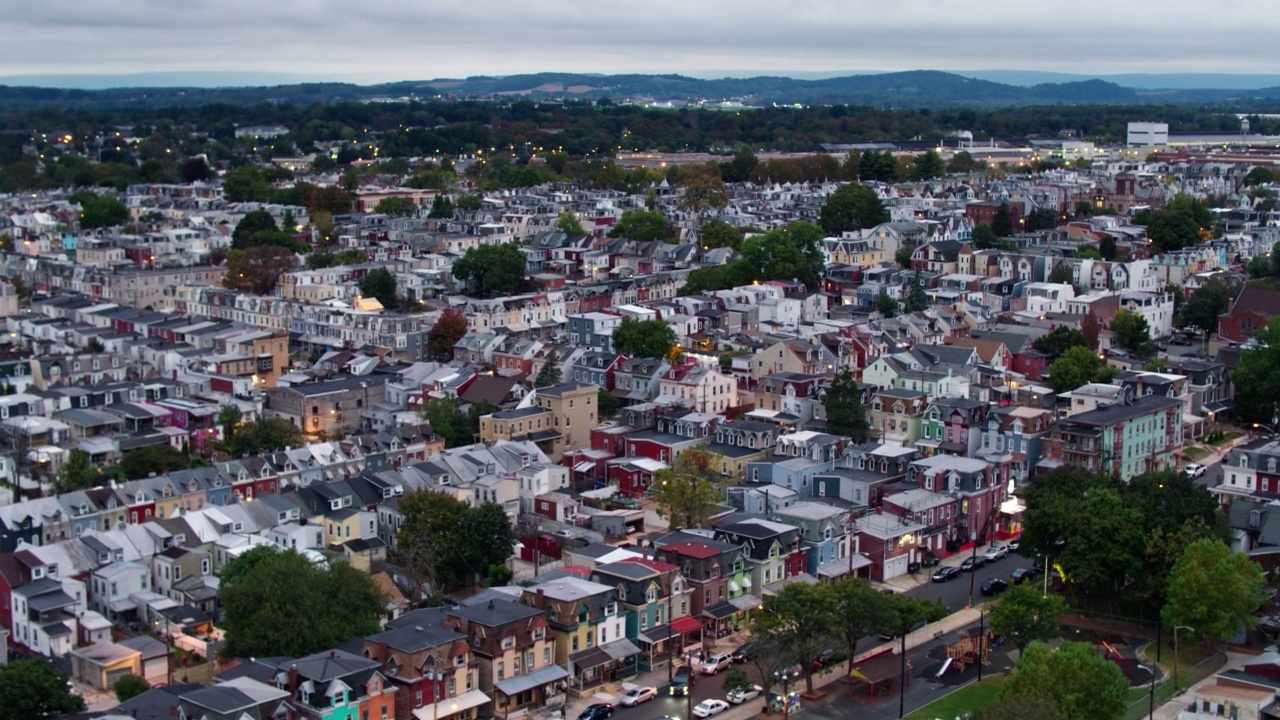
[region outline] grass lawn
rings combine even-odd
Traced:
[[[1189,446],[1184,449],[1184,453],[1187,458],[1191,460],[1196,460],[1206,455],[1207,451],[1203,448],[1196,446]]]
[[[1003,677],[989,677],[978,683],[972,683],[951,694],[907,715],[905,720],[950,720],[967,712],[973,712],[982,708],[995,699],[1003,682]]]

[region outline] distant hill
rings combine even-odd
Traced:
[[[93,90],[0,85],[0,104],[12,108],[58,106],[88,108],[146,108],[224,103],[242,105],[268,102],[301,104],[416,98],[493,99],[527,97],[534,99],[565,98],[598,99],[650,98],[659,101],[741,101],[745,104],[848,104],[886,107],[1006,106],[1040,104],[1133,104],[1220,103],[1280,99],[1280,87],[1253,89],[1225,87],[1139,89],[1100,79],[1077,79],[1062,75],[1064,81],[1024,85],[970,77],[954,73],[924,70],[804,80],[778,76],[702,79],[678,75],[606,75],[555,73],[396,82],[376,85],[313,82],[250,87],[132,87]],[[169,80],[179,76],[138,76],[138,80]],[[1278,76],[1255,76],[1272,82]]]

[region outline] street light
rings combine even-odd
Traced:
[[[787,720],[789,715],[790,697],[789,685],[794,680],[799,678],[801,673],[798,666],[792,666],[774,672],[775,677],[781,680],[783,686],[782,701],[783,720]]]
[[[1264,429],[1268,431],[1271,435],[1278,435],[1274,427],[1270,425],[1259,423],[1252,423],[1251,427],[1254,429]]]
[[[1178,648],[1178,633],[1181,629],[1194,630],[1192,626],[1179,625],[1174,627],[1174,639],[1175,661],[1173,677],[1174,683],[1174,695],[1178,692],[1179,681],[1178,676],[1179,653]]]

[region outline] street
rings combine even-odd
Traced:
[[[1010,572],[1019,567],[1032,567],[1033,560],[1011,552],[1006,557],[983,566],[972,573],[962,573],[956,578],[944,583],[936,583],[929,581],[914,589],[907,591],[906,595],[927,600],[941,599],[950,611],[954,612],[972,604],[980,604],[985,598],[980,591],[981,583],[988,578],[1001,578],[1008,581]],[[924,568],[920,571],[926,577],[931,576],[935,568]],[[979,548],[979,557],[985,550],[986,546]],[[972,603],[970,595],[971,577],[972,579]]]

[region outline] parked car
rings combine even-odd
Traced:
[[[614,711],[614,707],[610,704],[604,703],[597,703],[589,706],[578,716],[578,720],[605,720],[613,715]]]
[[[1003,545],[990,545],[981,558],[986,562],[992,562],[1006,557],[1009,553],[1008,547]]]
[[[696,717],[701,718],[708,718],[719,714],[730,708],[729,703],[723,700],[715,699],[705,699],[693,708],[692,714]]]
[[[1020,567],[1011,572],[1009,576],[1011,582],[1015,585],[1019,585],[1036,577],[1040,572],[1033,568]]]
[[[577,530],[569,529],[561,529],[552,533],[553,537],[564,540],[571,540],[579,537],[579,533]]]
[[[952,580],[960,575],[960,571],[957,567],[948,566],[946,567],[942,567],[932,575],[932,582],[946,582]]]
[[[631,707],[650,700],[656,699],[658,693],[656,688],[648,686],[632,688],[620,699],[620,704],[625,707]]]
[[[826,648],[811,662],[810,669],[811,672],[816,672],[830,665],[840,662],[844,659],[838,651],[832,648]]]
[[[1014,553],[1020,551],[1020,540],[1016,539],[1009,541],[1006,545],[1010,553]]]
[[[689,694],[691,685],[693,684],[693,675],[690,666],[682,666],[675,671],[672,681],[668,688],[669,695],[676,696],[685,696]]]
[[[732,653],[733,663],[744,663],[750,660],[754,657],[755,649],[755,643],[749,642],[744,644]]]
[[[733,662],[732,653],[726,652],[713,655],[706,659],[701,666],[700,671],[706,675],[714,675],[729,668]]]
[[[981,584],[980,590],[983,595],[992,596],[1009,590],[1009,583],[1003,579],[997,578],[989,578]]]
[[[1190,346],[1193,344],[1191,340],[1185,337],[1181,336],[1176,336],[1170,340],[1170,345],[1181,346]]]
[[[1192,463],[1185,466],[1184,471],[1187,476],[1191,478],[1197,478],[1202,476],[1207,472],[1207,467],[1204,465],[1196,463]]]
[[[730,703],[736,705],[758,698],[764,690],[758,685],[753,685],[749,688],[745,689],[737,689],[728,693],[726,700]]]
[[[971,572],[981,567],[985,564],[985,560],[981,556],[975,557],[970,556],[963,561],[959,567],[962,572]]]

